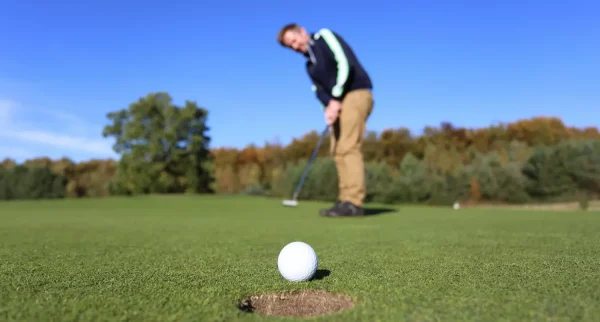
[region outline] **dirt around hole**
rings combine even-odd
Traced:
[[[301,291],[272,293],[252,296],[249,298],[245,299],[238,304],[239,309],[246,312],[253,312],[268,316],[308,317],[318,316],[351,308],[355,305],[354,304],[351,297],[339,294],[335,294],[322,290],[305,290]]]

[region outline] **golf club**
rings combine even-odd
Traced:
[[[303,174],[299,183],[295,191],[291,200],[284,200],[283,203],[284,206],[294,207],[297,206],[297,198],[301,190],[303,184],[308,173],[308,171],[318,152],[324,138],[328,134],[329,126],[326,126],[322,133],[309,161],[307,164]]]

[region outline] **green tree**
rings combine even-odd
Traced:
[[[67,179],[54,173],[48,166],[26,166],[21,164],[14,167],[9,170],[3,170],[0,174],[0,200],[14,200],[37,199],[51,199],[64,198],[66,195],[66,187]]]
[[[112,137],[116,140],[113,148],[121,157],[117,169],[116,180],[110,186],[111,193],[130,194],[163,193],[204,193],[211,192],[210,188],[212,177],[207,167],[210,161],[208,129],[206,121],[208,113],[206,109],[199,107],[196,102],[186,101],[183,107],[174,104],[170,95],[164,92],[151,93],[128,106],[128,108],[106,114],[111,123],[103,129],[103,137]]]
[[[600,141],[582,141],[576,140],[578,141],[566,142],[556,147],[567,151],[568,155],[566,162],[566,167],[570,175],[577,184],[579,190],[598,195],[600,195]]]
[[[520,165],[517,163],[510,163],[499,168],[495,169],[495,173],[498,190],[495,199],[510,203],[525,203],[531,200],[526,191],[528,182],[526,177],[522,174]]]
[[[365,166],[366,190],[366,202],[386,202],[385,196],[390,191],[394,178],[393,167],[382,161],[378,162],[367,162]]]
[[[11,198],[10,193],[10,188],[8,180],[10,175],[9,170],[5,169],[4,168],[0,166],[0,200],[8,200]]]
[[[338,193],[338,183],[337,170],[334,161],[330,158],[316,158],[310,168],[306,177],[298,199],[328,201],[336,201]],[[294,164],[289,166],[276,186],[276,193],[281,196],[291,196],[299,183],[308,161],[302,160]]]
[[[386,195],[385,201],[391,203],[416,203],[426,201],[430,196],[432,182],[428,180],[427,165],[421,160],[420,160],[411,153],[408,153],[403,159],[399,169],[399,173],[394,179],[390,186],[390,189]]]
[[[529,185],[527,189],[530,196],[535,199],[546,200],[561,199],[575,194],[577,189],[577,185],[574,179],[569,172],[568,165],[570,151],[563,146],[538,146],[533,153],[524,166],[522,172],[527,177]]]

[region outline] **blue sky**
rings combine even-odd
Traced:
[[[600,106],[600,21],[597,17],[600,7],[597,1],[379,1],[358,2],[342,1],[183,1],[53,1],[3,0],[0,7],[0,159],[8,156],[20,160],[43,155],[55,158],[65,156],[78,160],[115,156],[111,149],[112,141],[101,138],[102,127],[107,124],[106,113],[123,108],[148,92],[168,90],[178,104],[187,99],[194,100],[209,110],[211,146],[240,147],[277,140],[284,143],[313,129],[320,130],[324,125],[321,108],[311,89],[302,57],[281,47],[274,41],[278,28],[289,22],[298,22],[313,31],[326,27],[340,33],[351,44],[374,81],[375,107],[367,128],[376,131],[404,126],[418,133],[425,126],[447,121],[463,126],[478,127],[535,116],[557,116],[574,126],[600,125],[597,111]]]

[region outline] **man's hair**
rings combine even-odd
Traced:
[[[290,23],[281,28],[277,35],[277,42],[281,45],[285,47],[284,43],[283,42],[283,38],[286,32],[291,31],[299,31],[301,28],[298,24],[294,23]]]

